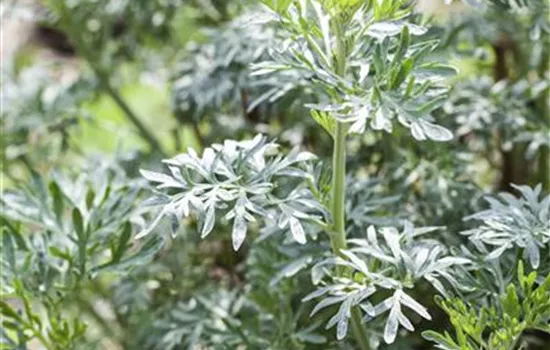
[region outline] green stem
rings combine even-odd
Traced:
[[[34,173],[34,169],[31,162],[27,156],[28,155],[21,155],[19,158],[27,170],[32,173],[33,171]]]
[[[345,218],[345,197],[346,185],[345,181],[346,167],[346,152],[345,145],[347,129],[345,125],[337,122],[334,143],[334,147],[332,177],[332,213],[334,226],[331,238],[331,243],[332,249],[335,254],[341,255],[341,250],[346,249],[347,245],[346,241]],[[351,311],[351,325],[354,336],[361,350],[370,350],[368,336],[365,328],[362,323],[361,311],[355,306]],[[339,270],[339,275],[343,272]]]
[[[307,33],[305,33],[304,36],[310,46],[318,55],[323,64],[329,67],[330,65],[326,56],[315,40],[311,38],[311,36]]]
[[[518,342],[520,340],[521,336],[521,334],[519,335],[517,335],[507,349],[508,350],[515,350]]]
[[[86,61],[96,76],[97,76],[101,86],[123,112],[126,117],[137,129],[140,135],[151,147],[153,151],[156,151],[165,156],[161,144],[156,138],[141,121],[119,93],[111,84],[109,78],[109,74],[102,69],[98,62],[97,54],[85,42],[80,36],[81,30],[74,22],[71,16],[70,11],[63,2],[55,4],[61,18],[61,22],[65,24],[63,29],[79,53]]]
[[[358,307],[354,307],[351,311],[351,321],[352,331],[360,349],[365,350],[370,350],[370,345],[368,335],[366,331],[366,327],[363,325],[361,312]]]
[[[46,350],[55,350],[55,348],[44,336],[41,332],[40,330],[36,330],[33,328],[34,335],[38,341],[43,345]]]
[[[160,143],[156,138],[141,121],[129,106],[116,89],[114,89],[110,83],[108,78],[103,74],[96,69],[93,64],[90,63],[90,65],[99,79],[100,83],[103,88],[107,93],[124,113],[127,118],[137,129],[142,138],[147,141],[153,150],[165,155],[165,154]]]
[[[345,216],[346,182],[346,144],[347,128],[346,124],[340,122],[336,122],[334,137],[334,143],[332,177],[331,209],[333,221],[333,231],[331,235],[331,245],[332,249],[335,254],[341,255],[341,250],[346,249],[347,245],[346,239]],[[333,58],[333,63],[337,74],[342,77],[345,77],[347,52],[345,45],[345,35],[341,23],[335,23],[334,30],[336,37],[336,54]],[[354,337],[361,350],[370,350],[368,335],[365,328],[362,323],[361,313],[358,307],[354,307],[351,311],[351,326]],[[339,269],[338,274],[342,274],[343,271]]]
[[[334,143],[332,178],[332,203],[333,231],[331,243],[333,251],[337,254],[341,254],[341,250],[347,247],[346,241],[345,224],[345,197],[346,185],[345,181],[346,167],[346,137],[347,129],[345,125],[337,121]]]
[[[34,327],[34,321],[27,322],[22,319],[21,320],[23,324],[23,325],[29,329],[36,340],[39,341],[46,350],[55,350],[55,348],[46,338],[39,327],[38,329]]]
[[[200,147],[200,149],[203,149],[205,147],[206,143],[206,141],[204,136],[202,133],[198,124],[198,122],[193,122],[195,123],[192,123],[193,132],[194,132],[196,139],[196,140]]]

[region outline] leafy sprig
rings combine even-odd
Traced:
[[[255,65],[255,75],[265,75],[287,70],[302,72],[302,78],[311,82],[326,99],[320,103],[307,105],[312,111],[312,116],[332,135],[334,121],[349,124],[349,132],[363,133],[368,122],[374,130],[392,131],[392,119],[397,119],[399,123],[411,129],[413,137],[419,140],[449,141],[453,135],[444,128],[433,123],[431,112],[442,104],[446,94],[446,87],[440,83],[444,77],[455,73],[455,69],[433,61],[427,61],[426,56],[437,47],[437,42],[427,41],[413,42],[413,36],[420,36],[427,32],[424,28],[403,19],[411,13],[383,2],[370,2],[364,6],[351,6],[345,8],[355,13],[346,22],[344,35],[347,41],[342,48],[348,62],[349,74],[341,77],[337,71],[338,62],[331,59],[339,29],[330,22],[330,10],[317,1],[292,3],[277,15],[282,26],[281,46],[272,51],[272,59]]]
[[[108,271],[127,271],[133,267],[147,263],[163,245],[163,238],[157,236],[137,246],[132,243],[133,224],[142,221],[135,205],[141,185],[127,181],[120,169],[100,166],[75,178],[56,171],[47,179],[33,171],[29,184],[19,190],[6,190],[2,197],[1,234],[2,241],[0,259],[2,266],[1,312],[17,337],[7,336],[6,340],[24,347],[31,340],[37,340],[48,349],[66,349],[76,347],[82,340],[87,325],[76,316],[64,313],[63,309],[80,302],[79,293],[98,273]],[[8,302],[11,297],[15,304]]]
[[[366,238],[348,240],[351,246],[341,254],[345,257],[331,257],[315,265],[312,269],[312,276],[314,284],[322,282],[326,285],[305,297],[304,301],[323,297],[313,310],[311,316],[331,305],[340,304],[338,311],[327,323],[327,328],[337,325],[337,339],[343,339],[346,335],[352,307],[359,306],[364,313],[364,321],[369,321],[390,310],[384,330],[384,340],[388,343],[394,342],[399,324],[411,331],[415,328],[402,311],[403,305],[426,319],[431,319],[425,307],[411,297],[405,290],[413,288],[419,281],[424,280],[428,282],[443,295],[447,295],[447,289],[442,282],[443,279],[456,289],[460,287],[451,270],[456,266],[468,264],[469,260],[464,258],[448,256],[446,247],[435,240],[418,238],[439,228],[435,227],[419,228],[415,229],[410,223],[406,222],[403,231],[399,232],[395,227],[382,228],[378,233],[372,225],[368,229]],[[327,267],[345,268],[343,277],[331,275]],[[388,292],[392,294],[374,306],[375,295],[387,295]],[[383,236],[383,241],[379,243],[378,236]]]
[[[160,205],[161,209],[151,225],[140,233],[140,237],[147,235],[164,216],[171,217],[173,235],[177,233],[180,221],[191,214],[195,214],[199,219],[201,236],[205,237],[211,233],[214,227],[217,213],[222,211],[225,220],[233,222],[232,238],[234,250],[238,250],[244,242],[249,224],[264,216],[270,216],[270,209],[275,209],[277,215],[274,219],[280,228],[289,227],[295,240],[303,245],[307,240],[301,221],[310,221],[322,223],[326,210],[314,197],[308,188],[299,185],[285,195],[277,195],[277,185],[279,181],[298,180],[304,182],[309,176],[299,165],[315,158],[311,153],[294,150],[285,156],[279,154],[277,144],[270,142],[262,135],[258,135],[254,139],[240,142],[226,141],[222,144],[215,144],[204,150],[202,157],[198,156],[194,150],[165,161],[170,171],[170,175],[144,170],[140,171],[145,178],[156,184],[157,190],[168,189],[175,190],[170,194],[159,191],[145,204]]]
[[[522,261],[520,259],[517,270],[517,279],[508,285],[504,294],[485,305],[475,301],[468,302],[458,299],[438,299],[438,303],[449,317],[455,334],[454,336],[447,332],[439,333],[432,331],[427,331],[423,333],[424,338],[435,342],[438,349],[453,350],[466,349],[470,350],[501,349],[516,349],[516,345],[521,345],[521,334],[527,330],[537,330],[550,333],[550,274],[540,282],[536,271],[526,274]]]
[[[521,197],[517,198],[507,193],[500,193],[499,199],[491,197],[486,198],[490,205],[489,209],[467,217],[466,220],[480,220],[484,224],[462,233],[468,236],[471,242],[478,247],[486,247],[489,253],[484,259],[488,260],[498,259],[507,249],[522,253],[524,259],[528,261],[533,268],[538,269],[542,260],[545,264],[550,242],[550,195],[541,198],[542,186],[539,185],[533,189],[527,186],[513,186],[519,191]]]

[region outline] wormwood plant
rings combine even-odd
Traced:
[[[521,154],[545,161],[547,66],[543,67],[547,29],[546,1],[504,0],[466,1],[479,7],[465,16],[442,43],[430,39],[442,34],[414,12],[414,1],[265,0],[263,4],[214,0],[178,1],[49,0],[48,23],[65,33],[79,58],[88,63],[95,79],[77,79],[72,85],[54,84],[56,76],[22,62],[4,81],[2,157],[11,162],[1,172],[7,176],[0,201],[0,349],[159,349],[234,349],[311,350],[436,348],[463,350],[546,349],[550,332],[550,199],[542,187],[504,181],[509,193],[492,194],[487,184],[500,174],[483,171],[484,180],[473,179],[470,169],[502,152],[495,148],[510,141]],[[143,153],[113,160],[87,155],[86,144],[75,132],[86,130],[86,123],[110,116],[88,110],[98,92],[113,98],[151,149],[168,140],[138,120],[118,90],[117,80],[127,67],[140,69],[153,56],[173,77],[171,95],[177,132],[194,133],[201,148],[164,160],[166,171],[150,171],[158,162]],[[497,54],[510,40],[520,45],[491,60],[476,56],[475,79],[468,79],[468,61],[460,81],[447,97],[446,78],[456,71],[438,62],[467,51],[467,60],[490,46]],[[177,33],[190,17],[199,28],[197,42],[184,47]],[[524,63],[507,66],[508,82],[484,72],[504,63]],[[535,183],[542,173],[533,161],[531,174]],[[190,140],[176,136],[175,148]],[[454,136],[441,123],[456,131]]]
[[[166,40],[170,33],[168,23],[180,1],[87,1],[53,0],[44,2],[47,12],[45,19],[46,24],[63,32],[73,49],[85,60],[100,88],[113,100],[136,130],[139,136],[148,144],[152,150],[163,154],[163,145],[122,96],[113,78],[118,73],[115,68],[128,61],[136,60],[139,52],[146,57],[151,54],[146,52],[155,39]]]
[[[120,169],[95,163],[93,169],[86,169],[78,176],[66,176],[56,171],[46,178],[33,171],[30,182],[23,188],[4,192],[0,202],[2,206],[1,225],[1,293],[4,298],[0,303],[2,326],[0,330],[0,348],[5,349],[26,349],[33,340],[46,349],[73,349],[82,344],[88,323],[81,315],[69,312],[76,309],[94,316],[108,334],[112,333],[95,309],[95,305],[86,298],[87,293],[101,294],[103,289],[98,281],[93,279],[99,272],[116,271],[126,271],[131,268],[149,262],[152,255],[162,247],[163,239],[157,235],[136,245],[132,241],[132,223],[140,223],[140,213],[135,205],[142,185],[126,178]]]
[[[458,84],[445,108],[447,114],[454,116],[457,124],[457,136],[468,135],[478,152],[500,154],[501,161],[492,163],[501,167],[500,189],[510,189],[510,183],[525,183],[529,177],[523,169],[530,167],[537,170],[538,177],[532,175],[547,191],[550,165],[548,142],[549,138],[548,102],[549,76],[548,72],[550,29],[550,9],[548,1],[497,0],[493,1],[466,1],[473,5],[475,10],[469,15],[452,19],[451,24],[447,29],[443,46],[453,47],[458,54],[474,59],[476,70],[475,78]],[[491,125],[493,132],[485,135],[481,133],[481,125]],[[465,37],[469,37],[471,45],[458,44]],[[491,145],[498,145],[497,152],[490,152]]]
[[[17,176],[9,165],[15,165],[19,160],[27,167],[50,165],[59,162],[59,155],[69,153],[73,148],[77,148],[72,134],[73,130],[78,129],[87,116],[81,107],[84,100],[93,94],[93,85],[90,81],[80,80],[73,82],[63,82],[55,78],[55,68],[46,64],[29,67],[17,73],[13,64],[9,62],[1,68],[4,77],[2,89],[6,92],[2,96],[2,103],[5,107],[0,114],[0,120],[3,136],[0,145],[2,162],[5,166],[7,177],[13,179]]]
[[[399,325],[411,331],[414,327],[403,311],[407,307],[423,318],[431,319],[426,309],[405,291],[424,279],[444,295],[446,291],[442,278],[452,285],[458,284],[448,271],[469,261],[449,256],[446,248],[436,241],[420,237],[440,228],[414,228],[408,221],[402,229],[368,227],[366,238],[348,239],[348,236],[364,237],[364,231],[348,230],[346,216],[346,141],[352,134],[361,134],[367,128],[391,133],[398,124],[408,129],[416,140],[449,141],[452,137],[451,132],[435,123],[430,113],[444,102],[447,90],[442,83],[445,76],[454,74],[455,70],[434,60],[430,55],[438,42],[421,40],[427,29],[413,22],[412,5],[407,1],[302,1],[267,1],[263,14],[252,20],[256,23],[268,23],[276,28],[278,43],[270,52],[271,60],[255,64],[253,75],[258,76],[290,71],[297,78],[295,85],[306,81],[314,93],[318,102],[307,105],[313,118],[333,137],[333,151],[330,183],[322,187],[312,170],[317,162],[313,154],[294,150],[285,156],[280,146],[261,135],[246,141],[229,141],[206,148],[200,157],[194,150],[164,161],[170,174],[142,170],[142,175],[156,186],[155,195],[145,203],[161,207],[152,223],[139,236],[146,236],[165,217],[169,218],[173,234],[177,233],[184,218],[196,217],[202,238],[213,232],[218,218],[231,223],[233,248],[237,250],[242,247],[251,226],[273,227],[289,232],[297,243],[306,244],[313,239],[304,228],[312,224],[329,235],[331,251],[318,258],[312,269],[313,283],[325,285],[305,298],[304,302],[321,298],[312,315],[328,306],[339,304],[338,311],[328,320],[327,328],[337,326],[337,340],[345,339],[350,321],[356,342],[362,350],[374,344],[364,323],[388,312],[382,336],[387,343],[395,341]]]
[[[550,332],[549,324],[550,316],[550,274],[539,283],[536,282],[540,277],[536,271],[526,274],[523,263],[520,259],[517,268],[517,277],[506,288],[505,292],[501,293],[499,297],[492,298],[486,303],[466,302],[457,298],[447,300],[437,299],[438,303],[449,317],[455,332],[454,338],[447,331],[443,334],[432,331],[423,332],[424,337],[435,342],[438,348],[447,350],[458,349],[514,349],[518,346],[528,346],[521,341],[521,334],[529,330],[538,330],[544,332]]]
[[[461,255],[472,262],[468,272],[458,274],[464,288],[460,296],[445,299],[438,298],[437,302],[449,317],[454,331],[454,335],[429,331],[423,333],[426,339],[433,340],[440,349],[514,349],[527,346],[522,337],[523,332],[534,330],[549,333],[550,329],[550,275],[548,258],[550,257],[550,196],[541,196],[541,185],[533,189],[526,186],[514,186],[521,195],[519,198],[507,193],[500,193],[500,198],[488,197],[490,208],[470,216],[465,220],[479,220],[480,224],[462,233],[470,239],[473,247],[461,246]]]

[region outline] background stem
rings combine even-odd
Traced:
[[[101,85],[105,91],[113,100],[119,107],[124,113],[127,118],[137,129],[140,135],[151,147],[155,151],[163,155],[164,156],[165,154],[160,143],[156,138],[147,128],[141,121],[129,106],[116,89],[113,88],[108,79],[101,73],[94,69],[93,64],[90,64],[95,73],[98,77],[100,81]]]
[[[539,172],[538,177],[545,191],[550,191],[550,151],[549,146],[543,145],[540,151],[538,168]],[[547,128],[547,130],[550,130],[550,121],[549,98],[550,98],[548,93],[542,93],[537,102],[538,102],[539,113],[543,123]],[[548,67],[550,59],[550,35],[545,33],[543,41],[543,51],[540,64],[539,73],[539,78],[543,79]]]
[[[93,48],[88,46],[81,36],[78,26],[75,26],[71,16],[70,11],[63,2],[58,4],[59,15],[63,24],[63,30],[78,52],[86,61],[98,79],[102,88],[113,100],[123,112],[126,117],[137,129],[141,137],[151,146],[152,150],[157,152],[164,156],[166,155],[162,148],[161,144],[156,138],[141,121],[115,88],[112,85],[109,79],[109,73],[106,73],[98,63],[98,59]]]

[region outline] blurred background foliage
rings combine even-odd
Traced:
[[[329,163],[331,137],[313,121],[303,104],[317,102],[306,80],[284,74],[268,78],[250,76],[250,65],[266,59],[278,43],[273,26],[262,23],[255,0],[7,0],[2,2],[2,109],[1,113],[2,209],[2,312],[5,318],[0,333],[0,349],[246,349],[349,349],[351,343],[336,343],[321,324],[308,319],[311,306],[299,301],[314,288],[302,268],[312,263],[308,258],[327,250],[327,242],[320,239],[301,246],[271,232],[259,232],[238,252],[232,252],[229,229],[205,240],[198,239],[196,222],[190,220],[179,227],[180,234],[172,239],[165,224],[159,225],[153,238],[137,241],[130,238],[143,227],[147,213],[138,204],[147,185],[138,175],[138,168],[157,168],[159,157],[176,155],[191,147],[198,151],[225,138],[242,139],[260,132],[278,140],[285,148],[297,146],[314,151]],[[440,1],[419,1],[415,21],[432,24],[426,36],[441,40],[433,55],[458,66],[461,72],[447,81],[453,87],[444,104],[436,110],[436,119],[456,135],[449,143],[413,143],[400,128],[389,135],[369,130],[349,143],[351,169],[348,219],[354,232],[363,232],[369,224],[390,225],[406,219],[420,226],[447,226],[436,238],[448,245],[459,245],[467,239],[458,233],[474,225],[463,218],[488,207],[481,197],[501,191],[519,192],[512,185],[541,185],[546,194],[550,188],[549,38],[550,29],[548,1]],[[417,335],[403,332],[389,349],[426,349],[432,346]],[[438,315],[432,300],[422,301],[434,308],[437,329],[446,329],[442,311]],[[550,340],[533,332],[534,343],[546,350]],[[548,273],[548,242],[542,253]],[[320,167],[316,175],[321,185],[326,175]]]

